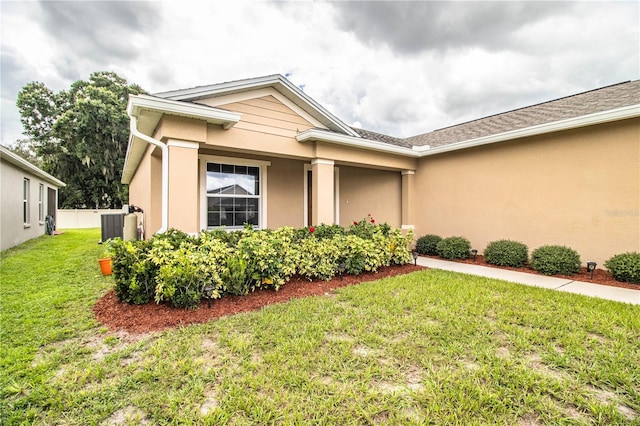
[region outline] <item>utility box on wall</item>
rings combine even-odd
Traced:
[[[115,214],[101,214],[101,241],[104,242],[110,239],[118,237],[123,239],[123,235],[124,221],[125,213],[119,213]]]

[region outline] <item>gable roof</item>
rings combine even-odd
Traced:
[[[170,100],[186,102],[194,102],[201,99],[250,91],[270,87],[276,90],[332,131],[352,136],[360,137],[356,131],[336,117],[283,76],[279,74],[248,79],[238,80],[217,84],[165,92],[155,93],[154,96]]]
[[[414,146],[423,146],[427,145],[432,148],[514,131],[561,121],[631,106],[638,106],[640,102],[640,80],[617,84],[538,104],[483,118],[407,138],[404,140]]]
[[[36,176],[57,187],[63,187],[67,185],[60,180],[54,177],[8,149],[2,145],[0,145],[0,159],[8,162],[30,174]]]

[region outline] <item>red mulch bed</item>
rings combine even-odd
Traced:
[[[582,267],[580,272],[574,275],[553,275],[553,277],[564,278],[572,280],[618,287],[631,289],[640,290],[640,285],[620,282],[614,279],[610,272],[597,268],[594,272],[592,280],[585,267]],[[528,266],[518,268],[512,267],[494,265],[487,263],[482,255],[477,255],[475,262],[473,258],[456,260],[456,262],[475,264],[480,266],[484,266],[534,274],[543,275],[535,270]],[[435,256],[423,256],[436,259],[443,260],[442,258]]]
[[[94,307],[96,319],[112,331],[122,330],[134,333],[143,333],[196,323],[205,323],[215,318],[259,309],[267,305],[284,302],[290,299],[324,294],[338,288],[424,269],[420,266],[405,265],[382,268],[377,273],[364,273],[358,276],[345,275],[343,280],[337,277],[329,281],[309,281],[299,277],[294,277],[278,291],[267,289],[259,290],[244,296],[228,296],[213,301],[210,310],[206,301],[202,301],[199,307],[194,310],[177,309],[167,304],[157,304],[152,302],[144,305],[131,305],[119,302],[113,290],[110,291],[98,301]],[[585,267],[576,275],[554,275],[554,277],[618,287],[640,290],[640,285],[618,282],[607,270],[596,269],[592,280]],[[482,255],[478,255],[476,259],[457,260],[459,262],[529,273],[540,274],[529,267],[514,268],[497,266],[486,263]],[[437,259],[442,258],[431,256],[425,256]]]
[[[357,276],[346,274],[342,280],[338,277],[328,281],[309,281],[298,277],[294,277],[277,291],[270,289],[257,290],[245,296],[228,296],[212,301],[210,310],[207,306],[207,301],[202,301],[197,309],[193,310],[178,309],[166,304],[157,304],[153,302],[143,305],[130,305],[119,301],[113,290],[110,291],[98,301],[94,307],[94,312],[98,321],[113,331],[122,330],[134,333],[143,333],[196,323],[205,323],[215,318],[253,310],[257,310],[267,305],[284,302],[290,299],[324,294],[338,288],[360,283],[412,272],[425,269],[421,266],[407,265],[381,268],[377,273],[364,273]]]

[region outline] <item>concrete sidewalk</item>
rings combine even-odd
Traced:
[[[463,273],[498,279],[527,285],[540,287],[606,299],[621,302],[640,305],[640,289],[636,290],[602,285],[561,278],[525,273],[502,269],[430,258],[420,256],[417,260],[418,265],[431,268]]]

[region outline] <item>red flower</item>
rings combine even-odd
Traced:
[[[373,224],[375,223],[375,220],[373,218],[369,221]]]
[[[315,231],[315,229],[313,226],[309,228],[309,232],[312,233],[316,232]]]
[[[354,221],[353,224],[356,225],[359,223],[356,221]]]

